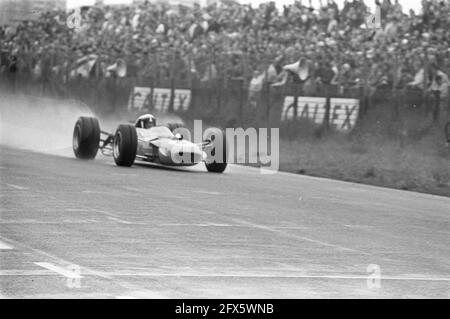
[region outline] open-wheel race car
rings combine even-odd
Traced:
[[[114,134],[109,133],[101,130],[98,119],[94,117],[80,117],[75,124],[73,135],[73,150],[77,159],[95,159],[99,149],[104,156],[113,156],[115,163],[119,166],[132,166],[135,160],[139,160],[169,166],[192,166],[204,162],[208,172],[223,173],[227,166],[226,158],[227,144],[224,132],[216,128],[210,128],[204,131],[202,143],[194,143],[183,137],[183,135],[176,132],[184,128],[179,124],[170,124],[166,126],[157,126],[155,117],[149,113],[138,118],[134,124],[120,124]]]

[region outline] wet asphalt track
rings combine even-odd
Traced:
[[[1,201],[0,246],[0,281],[1,297],[38,298],[310,298],[362,297],[377,298],[402,297],[450,297],[450,198],[441,197],[287,174],[261,175],[254,169],[233,166],[223,175],[207,174],[203,167],[187,170],[165,169],[141,165],[130,168],[117,168],[111,159],[98,156],[98,160],[89,162],[75,160],[67,149],[61,152],[68,156],[47,155],[0,146]],[[367,267],[371,264],[379,265],[381,273],[381,287],[367,287]]]

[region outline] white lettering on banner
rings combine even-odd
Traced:
[[[326,107],[326,98],[318,97],[298,97],[298,101],[297,116],[298,119],[309,119],[318,124],[322,124],[325,117]],[[282,115],[282,120],[293,119],[294,117],[294,97],[292,96],[285,97]]]
[[[152,101],[153,109],[160,112],[167,112],[169,108],[171,95],[171,89],[161,88],[154,88],[153,91],[153,97]],[[175,109],[175,104],[174,106],[174,111]]]
[[[134,87],[133,92],[130,98],[128,109],[139,109],[146,108],[160,112],[168,112],[171,96],[171,89],[165,88],[156,88],[152,89],[148,87]],[[191,95],[191,91],[188,89],[176,89],[174,92],[174,100],[173,107],[174,111],[184,111],[188,110],[190,103]]]
[[[174,107],[174,111],[184,111],[188,110],[190,103],[191,95],[191,91],[188,89],[176,89],[175,92]]]
[[[145,87],[134,87],[132,94],[131,94],[128,108],[129,110],[134,109],[141,109],[145,107],[143,106],[149,105],[148,102],[150,101],[151,97],[151,88]]]
[[[359,109],[359,99],[335,98],[330,98],[330,118],[329,120],[330,126],[334,126],[338,130],[349,130],[353,129],[358,117]]]
[[[294,111],[293,107],[294,101],[294,97],[292,96],[286,96],[284,100],[283,110],[282,111],[281,118],[282,122],[284,120],[292,119],[294,115]]]
[[[338,130],[345,131],[351,130],[355,125],[358,117],[359,109],[359,99],[335,98],[330,98],[330,106],[329,123]],[[322,124],[325,118],[326,110],[326,98],[318,97],[298,97],[297,119],[309,119],[318,124]],[[284,104],[282,114],[282,120],[294,119],[294,96],[287,96],[284,100]]]

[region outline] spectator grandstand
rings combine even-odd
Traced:
[[[380,89],[398,92],[409,90],[421,97],[434,96],[426,93],[440,91],[440,99],[448,97],[450,66],[450,0],[424,0],[422,12],[404,13],[398,1],[384,0],[377,4],[381,13],[381,27],[373,28],[365,22],[370,11],[362,0],[347,1],[340,9],[333,0],[328,0],[319,8],[312,8],[300,0],[279,10],[272,1],[255,8],[230,0],[223,0],[204,7],[163,4],[148,1],[126,6],[94,6],[81,8],[80,29],[67,28],[67,18],[70,13],[58,9],[42,13],[38,19],[26,21],[16,26],[1,26],[0,33],[2,74],[10,78],[21,75],[43,84],[44,90],[60,92],[58,85],[82,78],[102,78],[108,73],[106,68],[120,58],[126,62],[128,68],[127,78],[133,79],[132,83],[210,87],[219,83],[224,87],[237,80],[245,86],[253,85],[252,94],[261,90],[266,82],[276,82],[283,66],[307,57],[312,66],[312,76],[305,85],[304,90],[311,95],[321,91],[324,85],[332,85],[341,95],[350,94],[353,90],[364,91],[365,95],[371,97]]]

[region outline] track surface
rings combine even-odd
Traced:
[[[280,173],[275,175],[260,175],[258,170],[233,166],[223,175],[207,174],[203,166],[188,170],[165,169],[143,165],[126,168],[116,167],[111,159],[102,158],[89,162],[74,160],[68,150],[62,151],[66,156],[50,155],[0,147],[1,200],[0,247],[0,291],[2,297],[35,298],[309,298],[361,297],[378,298],[403,297],[450,297],[450,199],[442,197]],[[381,273],[381,287],[367,286],[369,264],[379,265]]]

